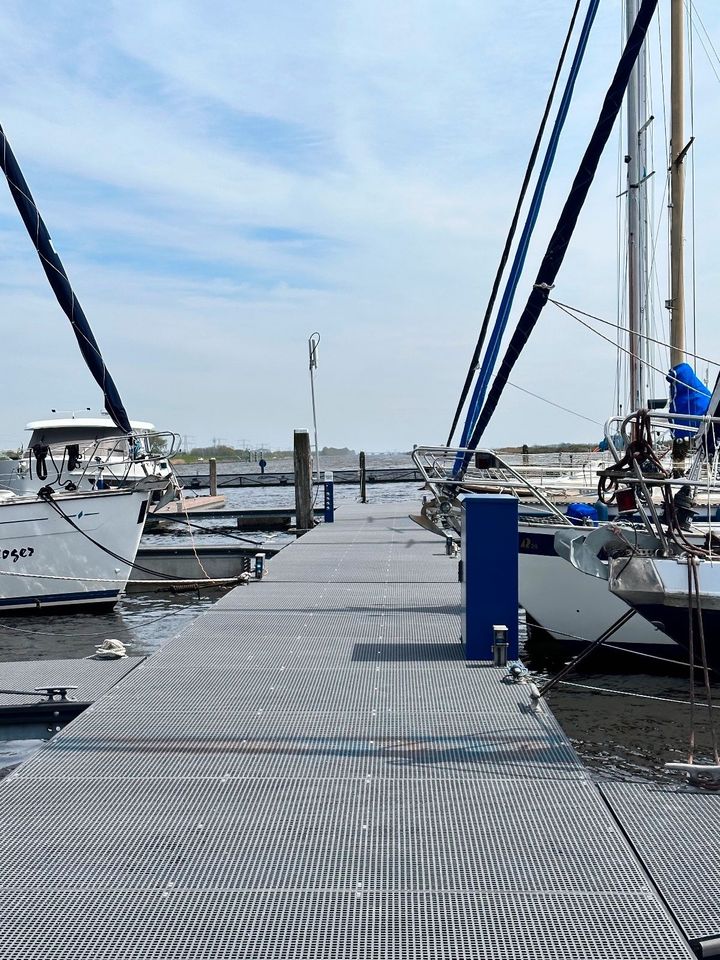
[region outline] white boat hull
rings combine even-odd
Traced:
[[[550,525],[519,525],[519,577],[520,603],[530,616],[557,640],[569,646],[587,646],[573,637],[592,642],[600,636],[628,610],[628,605],[609,591],[607,581],[590,576],[578,570],[554,552],[554,532],[561,528]],[[612,646],[675,659],[683,656],[683,651],[674,640],[638,613],[614,634],[608,641]]]
[[[113,606],[126,586],[139,544],[150,494],[149,490],[137,491],[128,489],[90,494],[84,492],[55,494],[54,505],[34,496],[0,501],[0,613],[16,611],[82,606]],[[56,507],[69,519],[64,519]]]

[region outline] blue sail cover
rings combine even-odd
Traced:
[[[87,319],[75,295],[61,261],[52,245],[50,237],[3,130],[0,125],[0,165],[5,175],[13,198],[40,259],[44,271],[62,309],[70,321],[82,354],[91,373],[103,392],[105,409],[119,429],[127,433],[132,432],[128,416],[113,380],[105,364]]]
[[[696,375],[691,365],[687,363],[681,363],[671,368],[666,378],[670,384],[670,413],[688,414],[698,416],[704,416],[708,410],[711,394],[709,390]],[[673,437],[677,439],[690,437],[697,432],[697,423],[681,420],[670,422],[678,425],[672,431]]]

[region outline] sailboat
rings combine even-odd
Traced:
[[[474,491],[491,481],[499,491],[523,495],[518,533],[520,601],[534,623],[539,624],[565,646],[581,648],[613,628],[612,647],[655,655],[675,657],[681,652],[672,638],[649,619],[638,615],[617,627],[628,609],[623,600],[608,593],[606,585],[586,576],[555,553],[556,533],[564,531],[572,534],[581,518],[563,514],[549,496],[550,484],[541,487],[503,461],[495,452],[481,450],[472,444],[459,448],[418,447],[413,455],[434,497],[424,505],[422,520],[439,533],[460,535],[460,508],[457,494]],[[606,140],[627,87],[630,162],[628,166],[630,347],[633,357],[640,358],[642,299],[642,238],[643,157],[646,117],[641,116],[644,34],[656,4],[626,0],[628,42],[591,143],[595,158],[584,155],[572,193],[587,192],[602,145],[598,131],[603,123]],[[501,372],[505,378],[547,299],[583,199],[568,202],[551,241],[536,282]],[[638,358],[631,366],[630,401],[635,404],[643,395],[643,372]],[[578,492],[584,500],[591,491],[595,500],[597,477],[589,490],[578,483]],[[502,389],[497,376],[489,400],[495,405]],[[589,513],[585,522],[592,524]]]
[[[688,376],[685,358],[683,223],[684,180],[683,161],[688,148],[683,139],[683,6],[681,0],[672,0],[671,289],[671,374],[674,398],[669,414],[643,410],[609,426],[609,430],[619,430],[632,445],[630,454],[623,454],[611,445],[615,463],[606,476],[617,488],[617,495],[639,514],[646,529],[641,547],[615,529],[567,538],[557,546],[575,568],[607,585],[612,594],[658,625],[681,645],[692,658],[720,670],[720,552],[713,528],[720,496],[718,441],[720,434],[720,376],[712,394],[695,378]],[[673,437],[673,469],[664,469],[657,462],[652,438],[661,432]],[[682,380],[687,380],[688,391],[678,403]],[[688,444],[692,455],[688,470],[683,469]]]
[[[176,440],[172,434],[156,434],[154,448],[163,447],[163,453],[153,453],[152,438],[144,456],[138,454],[138,443],[118,392],[62,264],[5,135],[0,126],[0,163],[14,200],[59,303],[69,319],[85,361],[103,393],[106,409],[116,434],[112,441],[118,453],[113,468],[116,483],[111,484],[96,476],[92,484],[76,483],[68,466],[77,453],[74,444],[64,444],[61,468],[48,474],[40,490],[18,495],[9,490],[0,491],[0,611],[44,611],[49,609],[87,607],[95,610],[112,608],[122,594],[133,566],[151,497],[158,491],[170,491],[172,480],[160,465],[166,458],[165,448]],[[85,469],[92,471],[98,464],[89,459]]]

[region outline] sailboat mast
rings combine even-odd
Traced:
[[[644,249],[647,195],[644,181],[646,170],[645,132],[646,128],[646,49],[643,43],[630,78],[627,93],[627,158],[628,298],[628,325],[630,366],[629,387],[629,411],[645,407],[644,346],[644,307],[646,286]],[[638,14],[639,0],[626,0],[625,7],[627,36],[632,29]]]
[[[671,367],[683,363],[685,356],[684,271],[683,252],[684,185],[685,179],[683,159],[685,154],[684,136],[684,0],[671,0],[671,105],[670,182],[671,221],[670,240],[671,256],[670,299],[669,303],[670,317]]]

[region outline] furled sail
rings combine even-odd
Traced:
[[[75,295],[61,261],[54,249],[47,229],[38,210],[2,127],[0,127],[0,165],[6,177],[11,193],[40,259],[41,264],[60,306],[70,321],[82,354],[91,373],[103,392],[105,409],[119,429],[129,433],[131,429],[128,416],[113,380],[104,362],[99,348],[86,317]]]
[[[474,449],[479,442],[496,408],[515,363],[520,355],[545,305],[565,256],[580,213],[595,175],[601,157],[621,108],[624,95],[630,76],[657,5],[657,0],[643,0],[633,28],[628,38],[617,68],[604,100],[598,120],[578,170],[569,195],[549,244],[534,285],[483,407],[478,416],[467,442],[469,448]],[[456,468],[456,476],[464,473],[470,458],[469,453]]]
[[[447,446],[451,445],[460,416],[477,371],[491,317],[514,240],[526,194],[529,188],[547,123],[548,122],[578,13],[581,5],[581,0],[577,0],[574,8],[541,121],[530,155],[510,226],[508,231],[488,302],[486,306],[478,338],[448,435]]]
[[[465,447],[483,404],[513,305],[515,294],[521,277],[530,243],[538,217],[562,132],[569,110],[575,87],[599,5],[599,0],[590,0],[557,115],[555,120],[524,227],[522,231],[490,339],[477,376],[460,442],[461,447]]]

